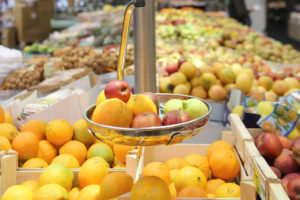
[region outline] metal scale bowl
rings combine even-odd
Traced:
[[[208,108],[208,113],[200,117],[183,123],[165,126],[141,128],[128,128],[109,126],[93,122],[91,118],[96,105],[93,105],[86,109],[84,116],[90,131],[97,139],[104,141],[112,141],[110,142],[126,145],[139,146],[166,145],[180,143],[185,140],[200,133],[204,129],[208,122],[211,110],[211,106],[205,101],[199,98],[184,95],[161,93],[156,93],[157,97],[160,103],[160,113],[163,113],[165,103],[171,99],[177,99],[186,100],[192,98],[200,99]],[[122,38],[119,58],[117,70],[118,79],[123,81],[123,68],[126,54],[126,50],[129,31],[132,14],[135,7],[140,7],[144,6],[144,1],[131,1],[126,8],[123,26]]]

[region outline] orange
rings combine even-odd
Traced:
[[[70,168],[79,168],[80,166],[78,161],[75,156],[74,156],[70,154],[62,154],[56,157],[52,160],[51,164],[54,163],[60,163],[65,165],[69,167]]]
[[[207,148],[206,156],[209,161],[211,155],[212,155],[213,152],[219,149],[229,149],[233,151],[233,148],[229,143],[219,140],[214,142],[209,146],[208,150]]]
[[[39,120],[33,120],[31,121],[30,121],[23,125],[21,129],[21,132],[31,132],[35,134],[39,139],[39,140],[43,140],[45,138],[45,134],[47,123],[43,121]]]
[[[103,179],[108,173],[109,164],[101,157],[96,157],[88,159],[83,165],[82,165],[78,174],[78,180],[79,184],[82,188],[88,185],[95,184],[96,184],[100,185]]]
[[[181,158],[172,158],[168,159],[165,163],[166,165],[169,169],[170,170],[176,169],[180,169],[186,166],[188,164]]]
[[[198,168],[188,166],[183,168],[182,168],[178,174],[175,178],[175,183],[176,189],[177,191],[181,191],[184,187],[189,186],[196,186],[202,189],[205,189],[207,181],[205,176],[203,172]]]
[[[56,157],[57,153],[57,151],[55,147],[50,142],[46,140],[40,140],[39,143],[39,148],[38,152],[37,157],[42,159],[46,161],[49,165],[50,164],[53,158]]]
[[[131,191],[130,196],[130,200],[167,200],[171,199],[171,196],[170,191],[167,184],[161,179],[157,177],[153,176],[146,176],[148,177],[143,177],[138,180],[134,185]]]
[[[72,188],[72,189],[68,194],[69,200],[76,200],[79,194],[80,190],[78,187],[76,187]]]
[[[133,114],[131,110],[127,107],[126,103],[116,98],[112,98],[114,99],[108,99],[104,101],[96,107],[92,116],[92,121],[96,122],[97,123],[111,126],[122,127],[130,127],[131,121],[132,123]]]
[[[102,180],[101,184],[100,195],[101,199],[105,200],[106,199],[110,199],[115,198],[126,193],[130,192],[133,186],[133,178],[129,175],[124,172],[114,172],[109,174]]]
[[[4,117],[5,115],[5,123],[8,123],[13,125],[13,120],[10,114],[6,112],[5,113]]]
[[[0,126],[0,136],[4,136],[5,137],[11,141],[12,141],[15,136],[19,134],[19,132],[17,128],[11,124],[9,123],[1,123]]]
[[[74,156],[78,159],[79,165],[83,165],[81,164],[86,160],[87,152],[86,146],[81,142],[79,141],[73,140],[64,144],[59,150],[59,154],[70,154]]]
[[[0,151],[4,150],[5,151],[7,152],[10,148],[11,150],[11,144],[9,140],[5,137],[4,136],[0,136]]]
[[[57,200],[68,200],[68,193],[66,189],[60,185],[58,184],[53,183],[49,184],[46,184],[42,186],[36,191],[35,192],[32,200],[42,200],[46,199]]]
[[[76,199],[77,200],[99,200],[100,194],[100,185],[96,185],[92,184],[93,185],[89,185],[83,188],[79,193]]]
[[[118,160],[122,162],[122,163],[126,163],[126,156],[128,152],[137,148],[138,147],[133,146],[129,146],[117,144],[114,144],[113,149],[114,154]]]
[[[176,200],[177,192],[175,186],[175,184],[174,183],[170,183],[172,184],[168,184],[170,185],[168,186],[170,191],[171,196],[171,200]]]
[[[101,157],[105,159],[109,164],[112,164],[114,157],[112,149],[106,144],[101,142],[102,143],[97,143],[92,145],[89,149],[87,153],[87,159],[89,159],[93,157]]]
[[[194,154],[187,155],[189,156],[184,157],[184,161],[188,164],[187,165],[198,168],[205,174],[206,178],[208,178],[210,173],[210,170],[207,158],[204,156],[202,156]]]
[[[89,132],[86,121],[83,119],[79,119],[81,120],[76,121],[73,125],[74,132],[73,139],[81,142],[87,146],[85,147],[88,147],[94,143],[94,136]]]
[[[28,160],[23,164],[22,168],[46,168],[48,166],[47,162],[40,158],[32,158]]]
[[[240,186],[234,183],[226,183],[218,187],[215,193],[215,197],[218,198],[229,198],[240,197]]]
[[[73,133],[73,128],[72,126],[68,121],[60,119],[56,119],[58,120],[54,120],[48,123],[46,129],[46,136],[48,141],[49,141],[56,146],[59,147],[61,146],[72,139]]]
[[[25,161],[31,158],[35,158],[37,156],[39,145],[39,141],[36,135],[30,132],[23,132],[21,133],[15,137],[12,143],[12,148],[16,151],[18,152],[18,156],[21,162]]]
[[[37,181],[31,180],[30,180],[23,182],[21,185],[27,186],[31,191],[32,189],[32,192],[35,192],[39,187],[39,183]]]
[[[32,200],[33,196],[33,192],[26,186],[24,185],[16,185],[9,187],[5,192],[1,198],[1,200]]]
[[[146,165],[143,170],[142,173],[143,176],[156,176],[160,178],[165,181],[165,182],[168,186],[170,183],[170,173],[168,168],[164,163],[160,162],[151,162]]]
[[[221,179],[211,179],[207,181],[206,190],[207,193],[212,193],[214,194],[217,188],[223,184],[225,184],[225,181]]]
[[[188,186],[184,188],[178,193],[178,197],[190,197],[188,198],[197,197],[207,197],[206,192],[202,189],[196,186]]]
[[[209,163],[212,173],[212,175],[216,178],[222,179],[226,181],[234,179],[239,173],[240,171],[240,166],[239,161],[235,153],[235,152],[232,151],[228,149],[219,149],[215,151],[214,151],[210,158]]]
[[[58,163],[53,163],[46,168],[44,169],[39,178],[39,185],[42,186],[48,184],[58,184],[62,186],[68,191],[70,191],[72,187],[72,185],[74,178],[74,174],[72,170],[68,167],[65,165]]]
[[[0,105],[0,123],[4,123],[5,121],[5,113],[2,107]]]

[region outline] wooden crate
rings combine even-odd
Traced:
[[[235,139],[233,143],[235,144],[237,152],[238,152],[244,164],[245,171],[252,177],[257,191],[261,199],[274,200],[282,200],[289,199],[282,186],[281,185],[281,180],[276,177],[275,173],[271,169],[268,164],[265,160],[260,154],[254,143],[254,138],[259,134],[263,132],[261,129],[246,129],[241,120],[237,114],[230,114],[230,120],[233,134]]]
[[[164,162],[170,158],[174,157],[178,157],[182,158],[190,154],[206,155],[206,152],[210,144],[176,144],[178,145],[164,146],[149,146],[144,148],[140,161],[137,171],[137,179],[142,175],[142,171],[145,165],[151,162],[157,161],[160,162]],[[241,166],[241,170],[240,174],[237,179],[237,181],[241,187],[241,198],[234,198],[236,199],[251,200],[256,199],[256,193],[255,188],[252,177],[248,176],[241,162],[240,161]],[[222,139],[226,141],[233,141],[233,134],[227,131],[222,133]],[[196,198],[201,200],[207,199],[207,200],[212,198]]]
[[[29,180],[33,180],[38,181],[40,175],[43,171],[45,169],[31,169],[19,168],[18,165],[18,159],[17,152],[10,150],[7,155],[2,156],[1,161],[1,186],[0,197],[6,190],[6,189],[13,185],[20,184],[25,181]],[[118,171],[125,172],[131,176],[132,176],[134,180],[136,179],[137,165],[138,167],[139,158],[139,154],[138,150],[129,151],[126,157],[126,168],[120,169],[109,168],[109,172],[114,172]],[[71,170],[74,172],[75,177],[74,179],[73,186],[78,186],[78,179],[77,179],[79,171],[79,168]]]

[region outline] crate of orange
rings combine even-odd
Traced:
[[[125,172],[134,178],[135,176],[138,163],[140,148],[132,146],[119,145],[115,145],[109,142],[101,142],[96,140],[89,132],[85,120],[79,120],[72,125],[67,120],[58,119],[47,123],[40,120],[32,120],[23,125],[19,131],[12,123],[0,123],[0,150],[6,151],[8,155],[1,158],[1,173],[2,177],[1,181],[2,193],[12,185],[19,184],[27,180],[32,180],[37,181],[44,169],[53,164],[63,164],[71,168],[75,176],[75,185],[85,186],[84,183],[94,179],[102,180],[97,175],[97,171],[93,171],[95,167],[100,166],[96,158],[101,158],[108,166],[108,172],[114,171]],[[95,162],[91,164],[87,164],[94,160]],[[79,175],[81,170],[81,174],[87,175]]]
[[[234,143],[244,165],[246,171],[249,175],[253,177],[253,181],[256,187],[257,192],[261,198],[273,200],[289,199],[284,190],[281,184],[281,181],[269,166],[267,162],[261,155],[254,142],[254,139],[260,134],[264,132],[262,129],[256,128],[247,129],[237,114],[231,114],[230,118],[232,129],[234,129],[235,137]]]
[[[241,199],[256,199],[256,193],[252,177],[248,176],[235,151],[235,148],[225,141],[233,141],[233,136],[231,132],[222,132],[223,139],[215,142],[211,145],[207,144],[182,144],[167,146],[153,146],[145,147],[139,165],[138,170],[139,178],[136,183],[136,190],[131,190],[131,197],[138,199],[139,195],[145,194],[149,195],[149,199],[155,199],[159,196],[163,199],[182,199],[196,197],[199,199],[216,199],[220,198]],[[160,194],[149,192],[153,189],[158,190]],[[138,187],[139,183],[144,186]]]

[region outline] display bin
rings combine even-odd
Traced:
[[[141,157],[137,171],[137,179],[142,176],[142,171],[145,165],[149,163],[154,161],[163,162],[171,158],[176,157],[182,158],[190,154],[206,155],[206,152],[210,144],[176,144],[178,145],[164,146],[149,146],[145,147]],[[253,183],[253,178],[248,175],[243,166],[241,161],[240,163],[241,169],[240,175],[236,178],[236,182],[240,184],[241,188],[241,198],[229,198],[232,199],[236,199],[251,200],[256,199],[256,194],[255,187]],[[233,134],[228,131],[222,133],[222,140],[230,142],[233,141]],[[197,198],[197,199],[201,199],[206,200],[213,198]],[[181,199],[190,199],[190,198],[180,198]],[[196,199],[196,198],[191,198],[192,199]],[[220,199],[222,198],[217,198]]]
[[[282,200],[289,199],[286,193],[281,185],[281,180],[277,178],[277,177],[270,167],[266,161],[260,154],[258,150],[255,145],[254,140],[255,136],[263,132],[262,129],[255,129],[257,128],[250,129],[246,129],[243,123],[237,114],[230,114],[230,120],[232,128],[234,135],[234,142],[237,151],[244,165],[245,170],[249,175],[253,177],[253,181],[256,187],[257,192],[262,199],[273,200]]]
[[[1,187],[0,196],[11,186],[18,184],[20,184],[25,181],[29,180],[33,180],[38,181],[40,174],[45,170],[40,168],[36,169],[22,168],[18,167],[18,158],[17,153],[13,150],[9,150],[5,156],[0,151],[1,163]],[[126,168],[119,168],[121,169],[114,168],[110,168],[108,172],[125,172],[131,176],[132,176],[135,181],[136,175],[139,158],[139,154],[138,150],[133,150],[127,153],[126,160]],[[77,177],[80,170],[79,168],[75,168],[71,170],[74,172],[74,179],[73,186],[78,186],[78,181]],[[122,199],[124,198],[119,198]]]

